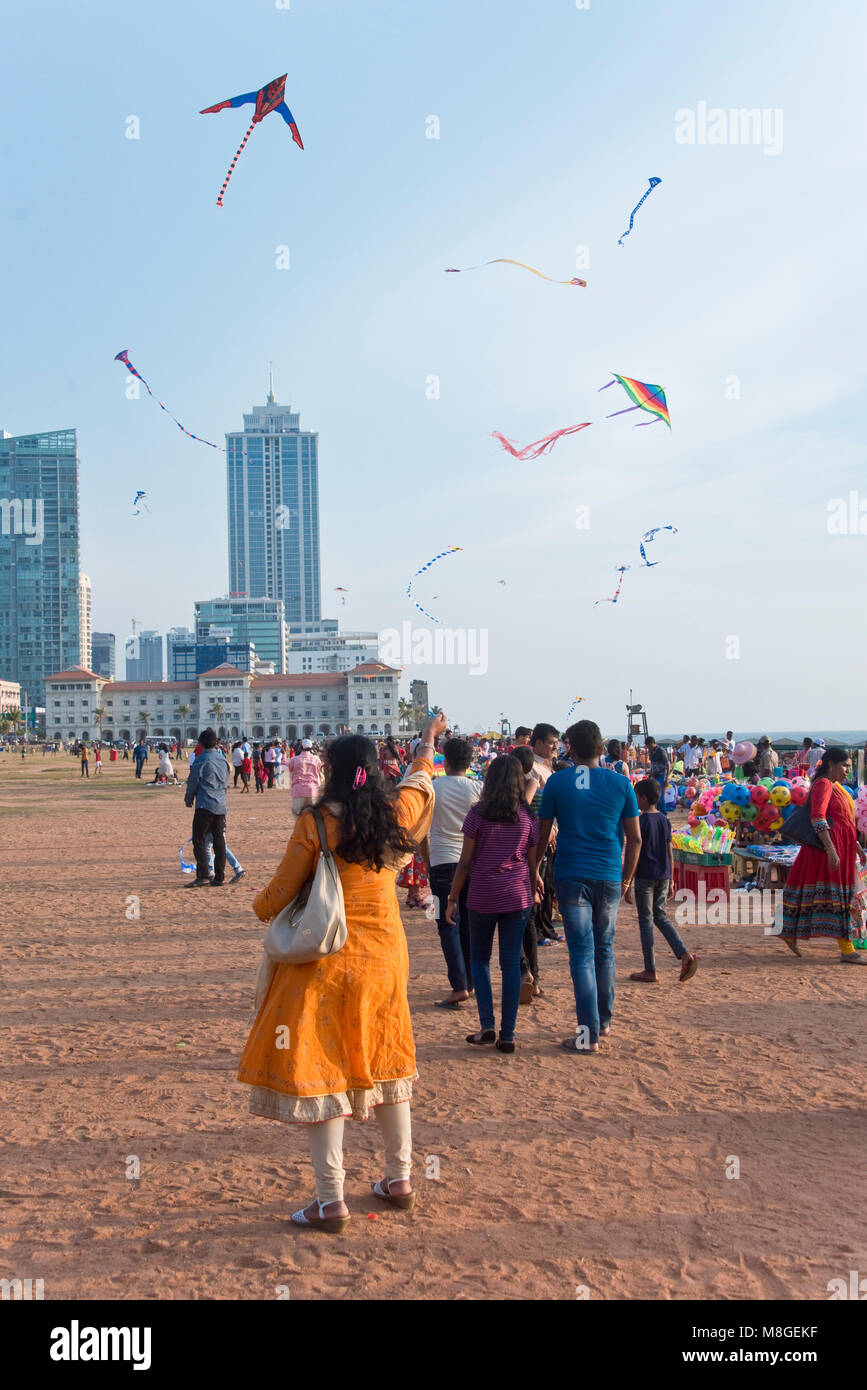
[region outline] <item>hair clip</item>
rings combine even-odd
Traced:
[[[359,766],[356,769],[353,785],[353,790],[358,789],[366,784],[367,776],[366,772],[363,767]]]

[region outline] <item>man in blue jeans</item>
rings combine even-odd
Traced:
[[[558,826],[555,890],[563,919],[576,1005],[578,1034],[561,1042],[562,1050],[573,1053],[599,1053],[598,1038],[609,1034],[615,991],[614,937],[619,900],[632,884],[641,848],[637,799],[628,778],[598,765],[604,746],[599,726],[589,720],[580,720],[566,731],[565,738],[574,767],[552,774],[544,789],[540,809],[538,861],[542,858],[555,818]]]

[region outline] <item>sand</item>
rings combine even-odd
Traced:
[[[431,1006],[448,988],[435,927],[420,911],[404,912],[411,962],[410,993],[421,1073],[413,1109],[418,1205],[411,1215],[385,1208],[368,1194],[367,1180],[380,1176],[376,1126],[347,1122],[347,1197],[354,1219],[342,1238],[298,1231],[287,1217],[313,1196],[304,1132],[251,1117],[234,1069],[247,1030],[262,929],[249,904],[278,861],[292,822],[288,793],[230,794],[229,841],[249,874],[223,891],[184,889],[177,849],[191,832],[181,789],[149,790],[122,761],[85,783],[70,755],[0,756],[0,818],[3,1023],[0,1277],[43,1278],[46,1299],[550,1299],[733,1298],[827,1299],[827,1281],[867,1267],[867,1218],[858,1200],[864,1143],[864,1011],[867,971],[839,966],[834,943],[814,943],[799,962],[756,926],[685,928],[684,938],[702,957],[697,978],[681,987],[672,955],[658,943],[658,986],[630,984],[628,973],[642,967],[634,909],[622,908],[617,931],[618,992],[612,1036],[599,1057],[567,1057],[555,1045],[575,1024],[565,945],[541,951],[546,999],[520,1011],[515,1057],[467,1048],[463,1035],[477,1025],[474,1009],[446,1013]]]

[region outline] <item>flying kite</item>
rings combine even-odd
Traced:
[[[143,383],[147,391],[165,413],[167,413],[181,431],[190,438],[225,453],[227,452],[225,448],[192,433],[184,427],[163,402],[156,397],[146,381],[130,361],[128,355],[128,350],[124,350],[115,355],[114,360],[122,362],[133,376]],[[242,450],[242,457],[248,457]]]
[[[657,185],[661,184],[661,179],[657,177],[649,177],[649,187],[633,210],[630,216],[629,227],[618,240],[618,244],[622,246],[624,238],[630,234],[633,228],[634,219],[637,212],[646,199]]]
[[[603,602],[609,602],[617,604],[623,581],[623,576],[630,566],[626,565],[616,568],[620,576],[613,598],[605,598],[595,601],[593,606],[597,606]]]
[[[512,264],[525,269],[539,277],[556,284],[586,287],[588,282],[578,278],[574,278],[567,280],[557,280],[547,276],[530,266],[509,258],[496,258],[490,261],[471,267],[459,268],[449,267],[445,269],[445,273],[460,273],[486,267],[491,264],[504,263]]]
[[[498,581],[498,584],[502,586],[506,586],[506,582],[503,578]]]
[[[634,404],[620,411],[614,412],[605,418],[612,418],[636,409],[644,410],[654,416],[654,420],[638,423],[638,425],[647,425],[662,420],[671,428],[671,423],[664,390],[661,386],[655,385],[620,375],[615,373],[612,380],[598,390],[604,390],[617,383],[621,385]]]
[[[284,99],[286,78],[286,73],[268,83],[261,89],[234,97],[202,110],[199,114],[211,114],[226,109],[255,103],[255,114],[232,161],[217,199],[217,206],[223,207],[223,197],[238,160],[245,147],[254,128],[258,124],[270,113],[277,111],[291,130],[293,139],[300,149],[304,149],[298,128],[293,116]]]
[[[346,600],[345,596],[348,591],[349,590],[340,586],[335,586],[335,592],[341,593],[341,604],[345,607]]]
[[[146,496],[146,492],[142,491],[138,491],[134,497],[133,506],[134,510],[132,514],[136,516],[140,514],[139,501],[141,500],[145,510],[149,512],[150,511],[145,500]]]
[[[550,452],[557,440],[566,435],[572,434],[589,426],[592,422],[582,423],[556,430],[547,436],[533,443],[518,449],[514,447],[515,441],[510,441],[497,430],[491,433],[511,455],[520,461],[524,461],[528,459],[536,459]]]
[[[568,720],[576,706],[581,703],[585,701],[585,697],[575,697],[570,708],[567,713],[566,719]]]
[[[645,548],[645,542],[650,543],[658,532],[667,530],[677,534],[677,528],[671,525],[664,526],[653,528],[644,533],[641,539],[640,546],[640,552],[644,562],[647,567],[652,567],[662,562],[652,562],[647,559]]]
[[[440,559],[451,553],[461,551],[463,547],[450,546],[445,550],[435,555],[412,576],[407,587],[407,597],[412,599],[415,607],[426,617],[441,625],[442,620],[429,613],[415,600],[412,592],[414,579],[426,571]]]

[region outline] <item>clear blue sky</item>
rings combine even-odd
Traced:
[[[268,359],[274,360],[277,396],[319,432],[324,608],[352,628],[387,628],[420,617],[404,598],[409,575],[449,543],[465,547],[420,581],[417,595],[452,627],[488,630],[489,673],[475,678],[456,668],[408,669],[465,729],[498,717],[561,723],[575,694],[587,697],[580,712],[618,729],[630,685],[658,728],[862,726],[865,660],[860,631],[867,537],[828,535],[827,501],[863,489],[864,124],[861,21],[854,5],[640,3],[560,0],[295,0],[283,11],[271,0],[31,3],[6,8],[0,72],[4,294],[0,425],[14,434],[76,426],[81,452],[82,566],[93,580],[94,626],[126,636],[131,615],[153,629],[191,623],[193,602],[228,588],[224,457],[185,439],[149,398],[126,400],[121,347],[189,429],[219,442],[266,393]],[[675,111],[707,106],[782,109],[783,150],[675,142]],[[249,119],[248,108],[201,117],[199,109],[283,73],[306,150],[302,154],[277,116],[255,130],[219,211],[215,197]],[[665,385],[674,428],[632,429],[633,416],[602,420],[626,402],[615,389],[596,395],[613,370]],[[535,463],[515,463],[489,435],[494,428],[523,443],[584,419],[596,422]],[[509,255],[563,278],[582,273],[588,290],[553,286],[508,265],[450,277],[442,269]],[[640,569],[640,533],[669,522],[680,530],[655,542],[659,567]],[[651,174],[662,178],[622,248],[616,243]],[[621,603],[593,608],[628,562]],[[131,516],[136,489],[147,489],[151,515]],[[575,529],[575,506],[590,507],[590,530]],[[290,246],[291,270],[275,269],[277,246]],[[125,139],[127,116],[140,117],[141,139]],[[577,245],[590,247],[589,269],[575,271]],[[425,399],[426,378],[440,377],[440,399]],[[427,116],[440,118],[440,140],[425,138]],[[726,659],[727,637],[740,639],[740,660]],[[725,398],[729,376],[739,377],[740,399]],[[346,608],[332,601],[336,584],[350,589]]]

